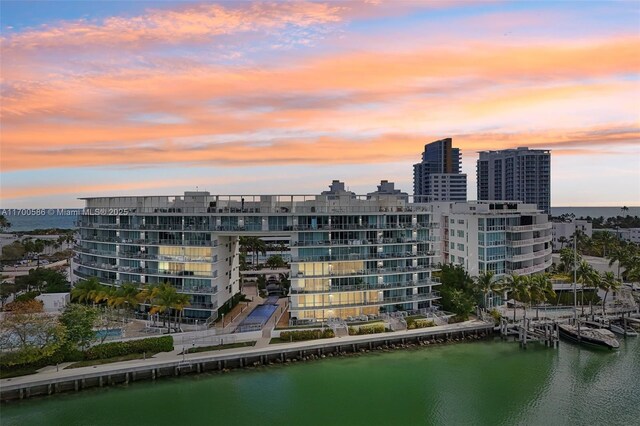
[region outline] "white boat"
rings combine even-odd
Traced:
[[[636,318],[627,318],[627,322],[629,326],[638,330],[640,330],[640,319]]]
[[[585,326],[580,328],[566,324],[559,324],[560,336],[581,344],[599,347],[605,347],[611,349],[619,349],[619,343],[610,331],[605,329],[592,329]]]
[[[624,324],[616,323],[610,323],[609,327],[611,331],[618,334],[626,336],[638,336],[638,334],[632,327],[623,325]]]

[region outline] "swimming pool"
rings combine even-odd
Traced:
[[[112,338],[118,338],[122,336],[122,329],[120,328],[115,328],[113,329],[99,330],[95,332],[95,334],[96,338],[101,340],[105,338],[107,339]]]
[[[236,330],[236,332],[255,331],[261,329],[264,324],[268,321],[271,316],[276,310],[279,306],[276,304],[263,304],[256,307],[241,323]]]

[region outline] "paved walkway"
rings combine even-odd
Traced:
[[[35,383],[45,380],[54,380],[67,378],[80,377],[85,374],[115,371],[125,368],[148,367],[158,364],[169,362],[180,362],[183,358],[189,361],[199,361],[219,355],[251,354],[253,352],[260,352],[269,347],[267,337],[261,337],[259,346],[227,349],[215,351],[181,355],[183,345],[177,346],[173,352],[160,353],[151,358],[144,360],[134,360],[66,370],[61,369],[57,372],[55,366],[41,369],[38,373],[32,375],[0,380],[0,387],[10,385]],[[380,338],[381,334],[371,335],[336,337],[336,338],[277,344],[272,346],[274,350],[302,350],[306,348],[320,345],[329,346],[336,344],[345,345],[358,342],[369,341],[373,338]],[[486,327],[487,323],[477,320],[467,321],[467,322],[435,327],[426,329],[408,330],[389,333],[384,333],[384,335],[394,339],[427,334],[438,334],[476,329],[480,327]]]

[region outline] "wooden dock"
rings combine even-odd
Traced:
[[[559,331],[558,324],[554,321],[533,321],[527,318],[515,324],[509,324],[505,318],[502,318],[500,325],[500,335],[504,338],[511,336],[515,336],[521,347],[526,349],[527,345],[532,342],[542,342],[546,347],[557,348],[559,344]]]

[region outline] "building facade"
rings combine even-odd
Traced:
[[[452,138],[447,138],[427,144],[422,155],[422,162],[413,165],[414,196],[421,196],[423,201],[427,202],[434,201],[467,201],[467,175],[461,173],[461,162],[460,149],[452,147]]]
[[[508,274],[529,275],[543,272],[552,265],[551,229],[552,225],[547,216],[533,205],[516,202],[494,201],[476,201],[478,202],[437,204],[433,206],[434,219],[439,222],[441,233],[441,262],[462,265],[472,277],[486,271],[491,271],[497,275]]]
[[[320,195],[258,195],[232,196],[212,195],[207,192],[187,192],[182,196],[119,197],[87,198],[85,210],[78,223],[79,236],[73,268],[76,278],[97,278],[102,284],[119,286],[128,281],[140,285],[169,282],[180,292],[190,295],[191,305],[183,311],[186,318],[206,318],[217,315],[217,309],[239,291],[239,236],[246,235],[264,237],[272,235],[284,236],[291,241],[291,275],[290,310],[292,318],[318,320],[352,317],[404,310],[431,309],[439,297],[431,274],[436,268],[438,254],[434,249],[437,232],[428,206],[411,205],[407,193],[399,193],[387,184],[381,184],[380,190],[363,196],[353,194],[334,182],[331,189]]]
[[[592,224],[586,220],[575,219],[570,222],[553,222],[552,227],[552,234],[553,238],[552,241],[554,250],[559,250],[567,246],[568,243],[572,238],[576,231],[577,230],[581,232],[590,238],[592,237]]]
[[[377,191],[360,196],[346,190],[341,182],[335,182],[320,195],[255,195],[233,196],[213,195],[207,192],[187,192],[180,196],[108,197],[85,199],[86,207],[78,223],[79,236],[72,268],[76,279],[96,278],[105,285],[118,286],[128,282],[140,285],[168,283],[190,297],[190,306],[183,311],[186,318],[205,319],[216,316],[219,308],[240,291],[239,240],[240,236],[277,237],[290,241],[290,313],[293,320],[324,321],[334,318],[346,319],[398,311],[437,310],[439,281],[431,277],[441,263],[462,264],[472,276],[491,269],[497,274],[530,274],[544,271],[551,263],[551,225],[544,214],[531,205],[513,202],[414,203],[413,197],[394,188],[393,184],[383,180]]]
[[[550,196],[551,192],[550,167],[550,150],[534,150],[523,147],[496,151],[481,151],[477,164],[477,200],[517,200],[529,204],[534,204],[545,213],[550,214]]]

